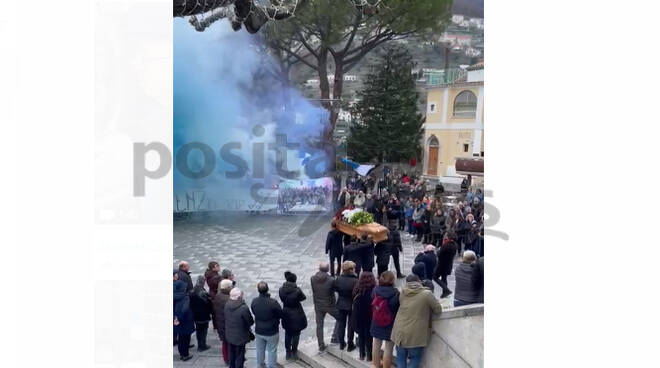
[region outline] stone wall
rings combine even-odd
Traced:
[[[454,368],[475,367],[483,368],[483,344],[484,312],[483,303],[444,310],[441,314],[435,317],[433,321],[433,330],[430,342],[425,352],[422,364],[422,368],[450,367]]]

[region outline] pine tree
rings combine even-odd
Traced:
[[[348,153],[354,159],[361,162],[375,161],[396,162],[406,161],[412,157],[416,157],[420,150],[420,141],[422,134],[423,119],[418,110],[419,97],[415,87],[415,81],[412,71],[414,64],[410,55],[404,48],[388,48],[381,59],[366,77],[363,89],[357,92],[359,101],[352,107],[353,123],[348,141]]]

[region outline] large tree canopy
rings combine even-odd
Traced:
[[[230,19],[234,30],[240,30],[242,24],[250,34],[258,32],[260,28],[270,20],[281,20],[292,16],[299,5],[307,0],[273,0],[266,2],[262,1],[244,0],[173,0],[173,17],[191,16],[190,23],[199,31],[203,31],[211,24],[219,19],[226,18]],[[203,16],[202,20],[197,18],[198,15]]]
[[[441,31],[450,20],[452,0],[310,0],[308,5],[297,10],[294,17],[268,24],[269,31],[266,37],[274,41],[269,44],[282,55],[296,60],[318,74],[321,99],[325,101],[331,99],[341,99],[343,90],[343,76],[370,52],[386,42],[413,36],[422,36]],[[331,140],[338,114],[337,109],[330,109],[330,122],[325,134],[327,140]],[[333,72],[332,91],[328,79],[329,72]],[[330,102],[325,102],[326,108],[330,108]]]
[[[363,90],[358,92],[359,102],[353,107],[354,122],[347,144],[348,152],[356,161],[370,161],[375,160],[389,162],[397,162],[406,161],[419,153],[423,119],[418,110],[418,95],[412,70],[414,64],[410,55],[404,49],[389,48],[375,67],[367,76]]]

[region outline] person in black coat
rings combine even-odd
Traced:
[[[365,256],[365,252],[369,246],[373,249],[373,245],[369,244],[366,239],[366,235],[363,235],[365,241],[359,241],[355,238],[352,238],[352,242],[345,246],[344,247],[344,260],[353,262],[355,264],[355,268],[356,274],[359,274],[362,269],[363,265],[363,261],[366,257]]]
[[[354,287],[352,294],[353,296],[353,303],[351,321],[358,336],[358,342],[359,356],[360,360],[364,360],[366,355],[367,362],[372,360],[372,337],[370,331],[372,319],[372,307],[371,305],[373,298],[372,294],[376,283],[374,276],[371,272],[363,271]]]
[[[421,218],[422,228],[422,233],[423,237],[422,242],[425,244],[429,244],[431,241],[431,218],[432,214],[431,209],[427,207],[424,211],[424,212]]]
[[[336,276],[335,275],[335,266],[334,262],[337,261],[337,274],[341,273],[340,272],[343,249],[343,241],[345,234],[341,233],[336,227],[336,222],[332,221],[331,225],[332,229],[328,232],[326,240],[325,253],[329,255],[330,272],[332,277]]]
[[[455,230],[457,237],[457,246],[458,244],[457,252],[460,254],[462,250],[468,250],[468,235],[472,228],[471,223],[464,218],[459,216],[458,222],[456,224]]]
[[[196,334],[198,345],[198,351],[202,352],[211,348],[206,343],[206,338],[213,308],[211,299],[209,293],[203,288],[206,281],[205,276],[200,275],[197,279],[196,284],[190,296],[190,304],[196,328]]]
[[[375,267],[375,252],[373,239],[370,235],[366,235],[362,234],[361,241],[362,245],[358,251],[360,255],[362,267],[362,271],[373,272],[373,268]]]
[[[306,297],[302,290],[296,285],[297,277],[294,273],[287,271],[284,273],[286,281],[279,290],[279,296],[283,305],[283,314],[282,325],[285,330],[285,340],[286,358],[291,359],[297,357],[297,350],[301,331],[307,327],[307,318],[301,303]]]
[[[392,254],[392,235],[388,231],[388,239],[384,241],[380,242],[375,245],[374,250],[376,257],[376,261],[378,273],[379,277],[383,272],[387,271],[391,254]]]
[[[243,368],[245,361],[245,346],[252,338],[251,326],[254,324],[254,320],[247,305],[243,299],[243,293],[239,288],[233,288],[230,293],[230,299],[225,306],[224,312],[225,316],[225,337],[229,345],[229,368]]]
[[[411,273],[417,276],[422,280],[425,278],[426,272],[426,267],[425,263],[421,260],[416,259],[414,265],[412,266]]]
[[[333,282],[333,290],[338,293],[337,306],[339,317],[337,322],[339,326],[337,329],[340,348],[342,351],[347,345],[345,339],[345,337],[347,326],[347,322],[350,318],[352,310],[352,292],[358,280],[355,271],[355,263],[351,261],[345,261],[342,265],[342,274]],[[354,335],[354,330],[349,322],[347,338],[349,351],[355,350],[355,346],[353,341]]]
[[[283,316],[283,311],[279,303],[274,299],[270,297],[268,285],[265,281],[260,281],[257,285],[259,296],[252,301],[251,308],[255,321],[255,338],[257,354],[257,366],[262,367],[266,361],[266,368],[275,368],[277,357],[277,347],[279,339],[279,329],[280,321]]]
[[[449,233],[437,251],[437,266],[435,271],[433,280],[441,287],[443,291],[441,297],[442,298],[446,297],[452,293],[448,286],[447,279],[452,272],[454,259],[457,251],[457,246],[454,233]]]
[[[400,232],[397,230],[396,225],[391,224],[390,231],[388,237],[391,235],[390,252],[393,259],[397,278],[403,278],[406,276],[401,273],[400,258],[400,254],[403,250]]]
[[[191,335],[195,330],[193,314],[190,308],[190,298],[186,290],[187,286],[185,282],[178,279],[178,275],[175,273],[173,285],[173,306],[174,328],[174,332],[177,337],[177,345],[181,360],[186,361],[192,358],[192,354],[189,354],[190,340]]]
[[[424,263],[425,267],[425,273],[422,279],[431,280],[433,279],[433,275],[436,267],[437,261],[437,257],[435,253],[435,246],[429,244],[425,248],[424,252],[420,252],[416,257],[414,261],[416,263],[420,262]]]

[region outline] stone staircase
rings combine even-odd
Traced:
[[[359,360],[358,348],[349,353],[346,349],[340,350],[338,344],[328,344],[327,349],[323,352],[318,352],[318,346],[316,342],[312,342],[299,346],[298,355],[300,359],[313,368],[368,368],[372,367],[370,362]],[[326,341],[330,341],[330,336],[327,336]]]
[[[299,346],[298,355],[299,359],[313,368],[367,368],[370,366],[365,362],[358,360],[357,350],[350,353],[343,352],[339,350],[338,345],[330,344],[325,352],[319,352],[317,343],[314,342]],[[349,357],[352,353],[356,353],[354,357]]]

